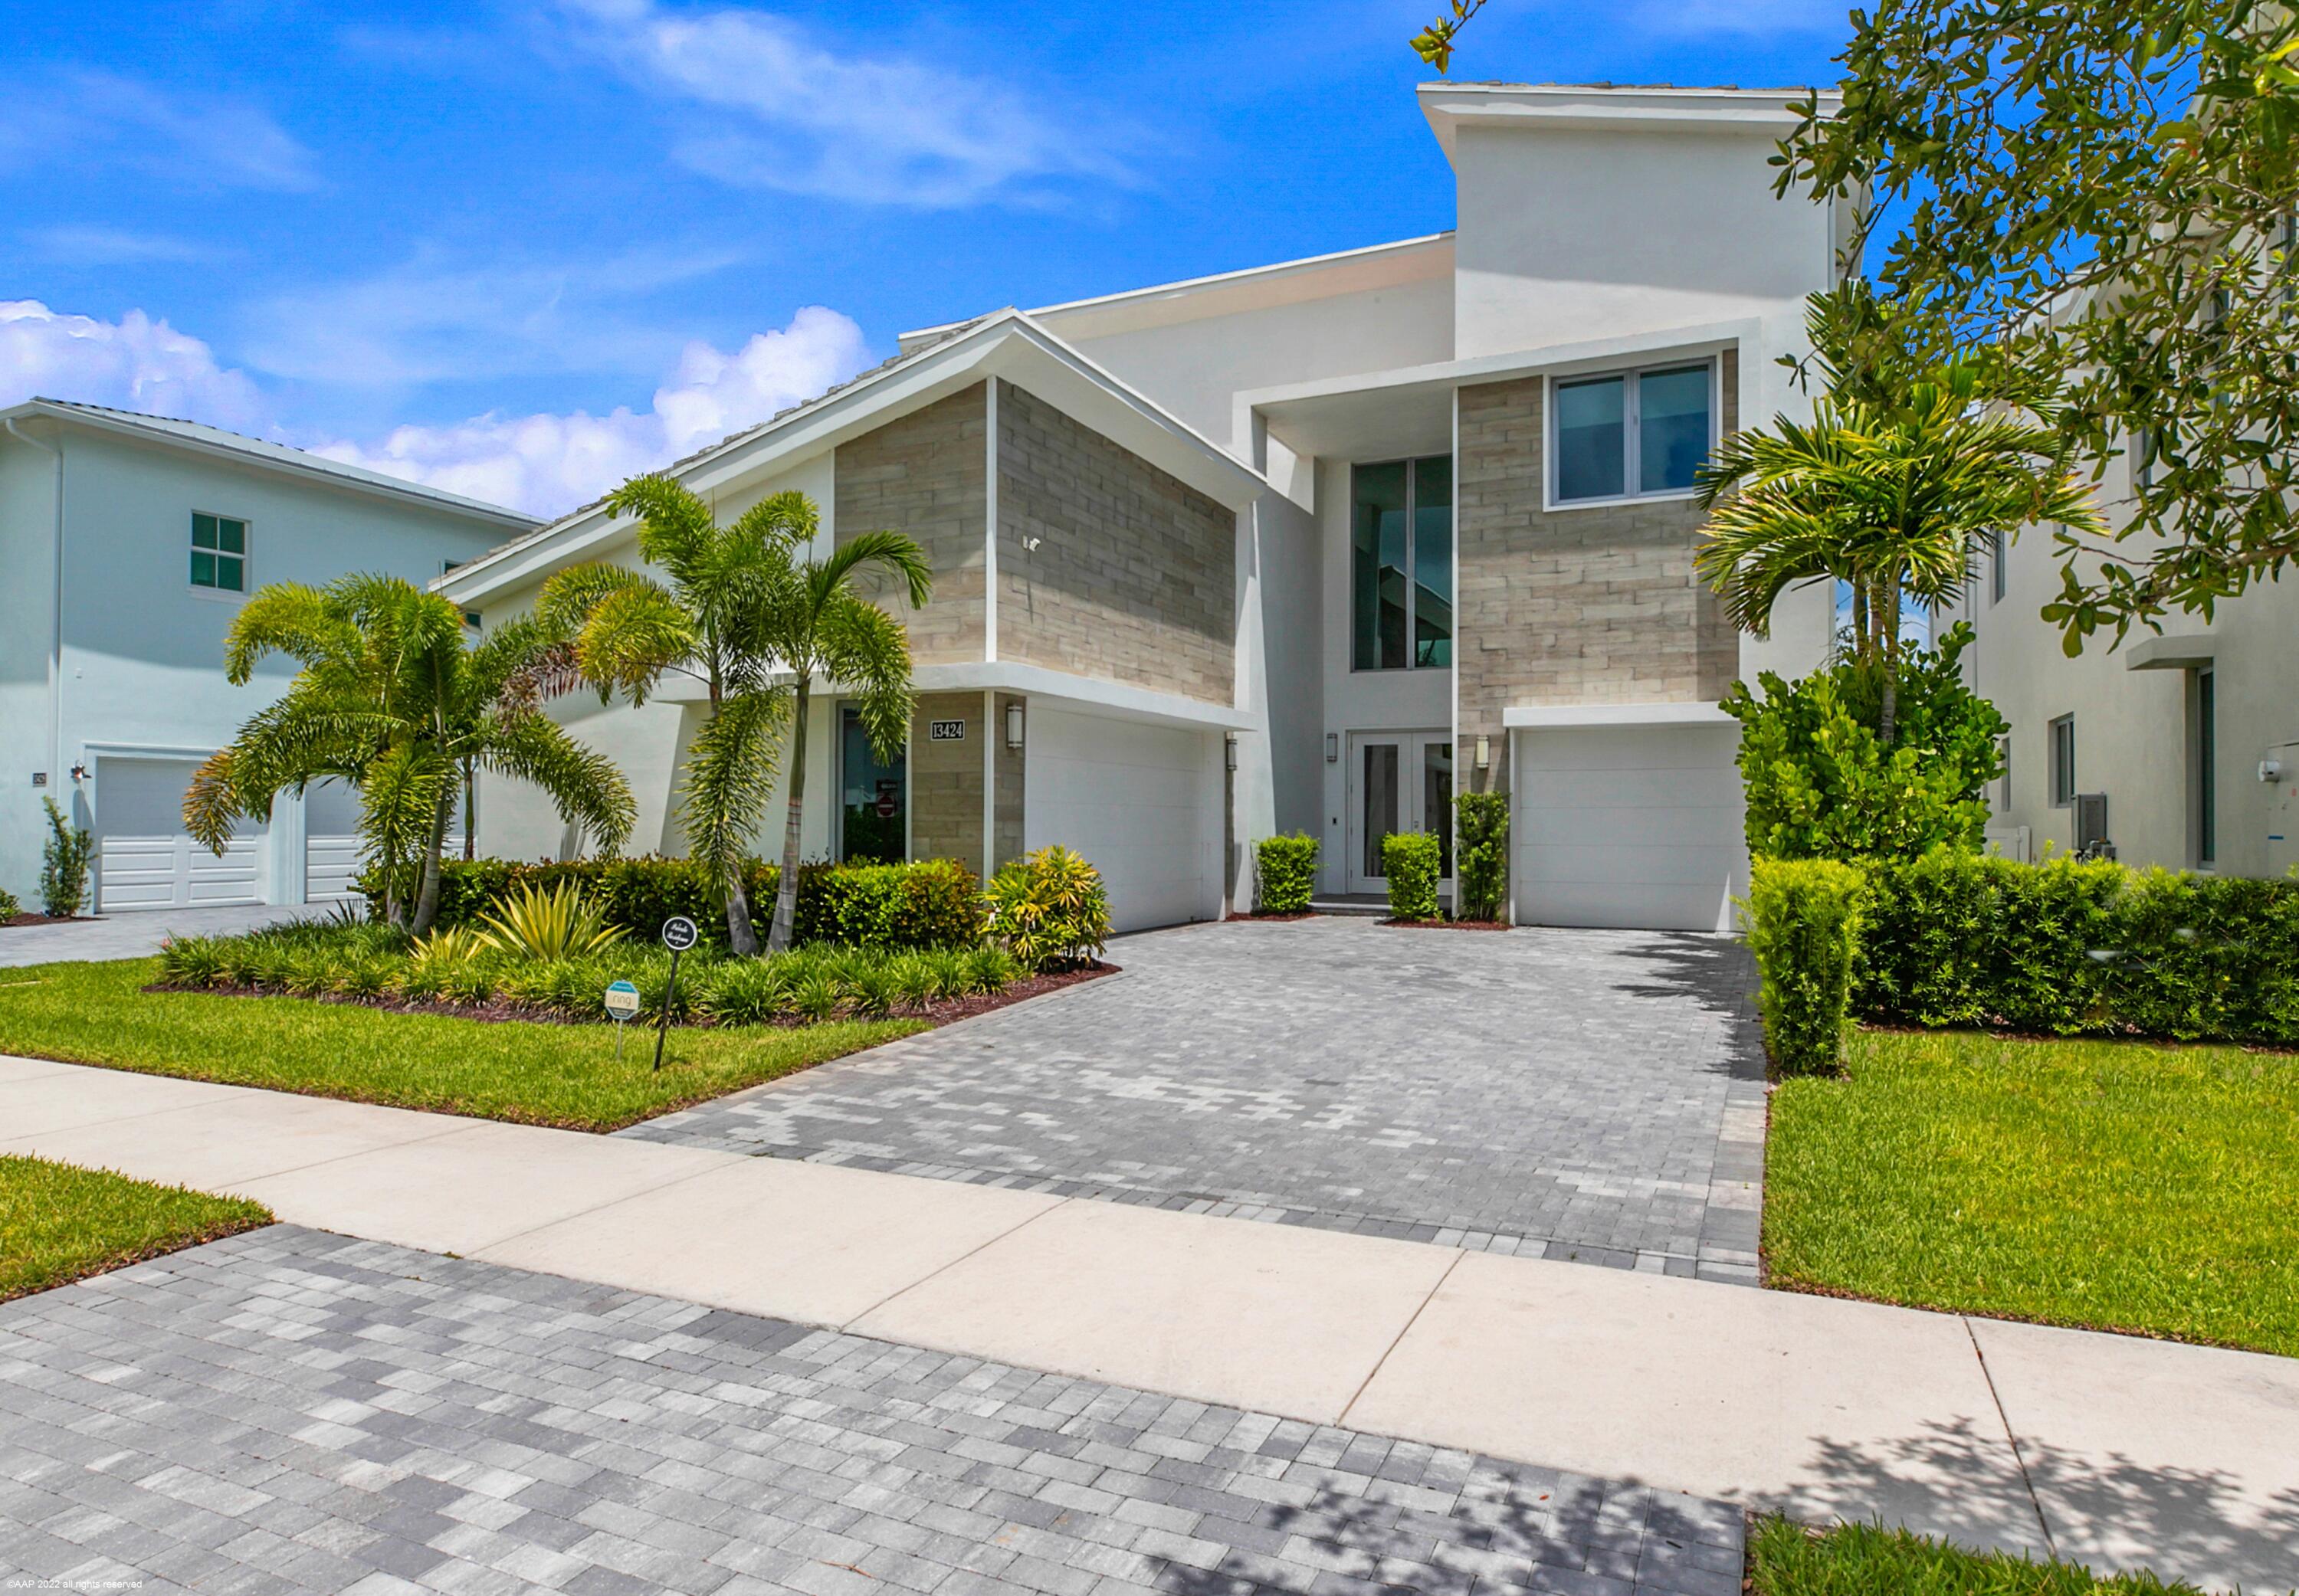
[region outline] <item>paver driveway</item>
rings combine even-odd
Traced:
[[[635,1137],[1389,1235],[1469,1247],[1751,1281],[1755,1272],[1764,1104],[1750,960],[1738,942],[1696,935],[1521,930],[1504,934],[1390,928],[1363,919],[1324,918],[1289,923],[1227,922],[1129,937],[1112,946],[1123,973],[633,1128]]]

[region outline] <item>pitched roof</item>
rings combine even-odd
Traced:
[[[42,416],[150,437],[203,451],[227,452],[269,467],[329,479],[343,486],[415,500],[428,506],[524,528],[535,525],[535,517],[506,508],[442,491],[417,482],[342,462],[287,445],[251,437],[188,419],[149,415],[79,401],[37,397],[0,412],[0,419]]]

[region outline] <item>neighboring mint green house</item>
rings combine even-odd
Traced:
[[[357,863],[353,794],[327,788],[278,806],[269,825],[246,824],[220,858],[181,833],[180,799],[194,768],[285,687],[293,666],[275,659],[245,687],[230,686],[222,669],[225,634],[245,596],[268,582],[323,583],[352,572],[386,572],[421,583],[534,524],[519,514],[198,424],[37,399],[0,411],[0,884],[34,908],[46,823],[40,798],[51,796],[99,838],[94,904],[103,914],[204,905],[319,903],[344,897]]]
[[[813,857],[956,856],[986,869],[1050,841],[1076,848],[1103,869],[1121,929],[1211,918],[1250,898],[1249,843],[1279,830],[1322,839],[1325,893],[1381,892],[1380,837],[1401,830],[1449,833],[1450,797],[1462,787],[1506,790],[1514,805],[1513,916],[1527,923],[1724,930],[1747,875],[1734,724],[1717,707],[1733,682],[1765,667],[1799,675],[1825,657],[1833,604],[1824,583],[1789,595],[1768,641],[1741,638],[1694,575],[1694,470],[1726,429],[1806,405],[1779,359],[1804,352],[1804,297],[1838,280],[1849,210],[1773,193],[1775,141],[1793,124],[1789,91],[1438,84],[1421,87],[1418,105],[1456,174],[1454,230],[1029,310],[1007,309],[907,335],[887,365],[673,467],[726,518],[776,489],[802,488],[822,506],[825,540],[890,526],[920,541],[936,567],[935,601],[911,620],[923,699],[907,751],[879,763],[833,692],[817,699],[804,851]],[[678,852],[676,773],[702,707],[671,691],[637,710],[574,698],[557,711],[630,774],[642,808],[635,847]],[[492,623],[528,608],[550,574],[580,559],[638,560],[632,525],[589,506],[454,572],[442,590]],[[581,848],[536,795],[484,782],[479,840],[490,853],[566,856]]]

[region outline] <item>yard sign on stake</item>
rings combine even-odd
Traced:
[[[618,980],[608,987],[602,998],[605,1010],[617,1025],[617,1040],[616,1059],[618,1063],[623,1053],[624,1030],[626,1022],[637,1013],[641,1005],[640,995],[636,987],[627,980]]]
[[[652,1070],[660,1072],[668,1018],[674,1005],[679,958],[684,952],[694,947],[699,938],[697,927],[688,916],[677,915],[666,921],[661,930],[661,941],[672,952],[665,997],[658,1022],[658,1035]]]

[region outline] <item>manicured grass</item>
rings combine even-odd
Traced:
[[[673,1028],[660,1074],[651,1071],[653,1033],[633,1023],[618,1064],[613,1025],[489,1021],[296,998],[140,990],[157,977],[157,960],[47,964],[0,972],[0,1052],[534,1124],[605,1132],[925,1029],[915,1020],[833,1021],[797,1028]]]
[[[2130,1573],[2099,1580],[2079,1564],[2034,1561],[2002,1553],[1975,1554],[1896,1530],[1847,1524],[1818,1535],[1779,1517],[1759,1520],[1749,1546],[1754,1596],[2196,1596],[2196,1587],[2185,1583],[2167,1584],[2148,1572]]]
[[[2166,1046],[2129,1042],[2004,1039],[1971,1032],[1863,1032],[1854,1038],[1846,1079],[1791,1079],[1772,1095],[1764,1240],[1773,1284],[2065,1325],[2122,1330],[2299,1355],[2299,1055],[2218,1046]]]
[[[212,1195],[26,1156],[0,1154],[0,1301],[34,1293],[175,1250],[270,1223],[273,1217],[261,1204],[248,1200]]]

